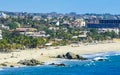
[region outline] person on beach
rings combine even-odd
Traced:
[[[43,53],[40,54],[43,55]]]

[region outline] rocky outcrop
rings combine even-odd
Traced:
[[[0,64],[2,66],[7,66],[7,64],[5,63],[1,63],[3,64]]]
[[[66,54],[66,58],[69,59],[77,59],[77,57],[74,53],[68,52]]]
[[[58,55],[57,58],[63,58],[63,56],[62,55]]]
[[[10,67],[14,67],[14,65],[10,65]]]
[[[52,63],[48,65],[50,65],[61,66],[62,67],[67,66],[63,63],[58,64]]]
[[[35,59],[31,59],[29,60],[21,60],[17,63],[24,65],[31,66],[39,65],[43,65],[43,63]]]
[[[94,61],[107,61],[109,59],[102,57],[97,57],[92,60]]]
[[[60,66],[64,67],[66,65],[62,63],[60,64],[56,64],[56,66]]]
[[[66,55],[62,54],[64,55],[58,55],[57,58],[66,58]]]
[[[85,58],[79,55],[75,55],[77,56],[77,59],[83,60],[87,60],[87,58]]]
[[[79,55],[73,54],[75,53],[68,52],[64,55],[58,55],[57,58],[61,58],[70,59],[76,59],[83,60],[87,60],[87,58],[85,58]]]

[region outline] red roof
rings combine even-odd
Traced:
[[[31,31],[37,30],[34,28],[16,28],[17,31],[24,32],[28,30]]]

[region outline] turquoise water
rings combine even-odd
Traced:
[[[119,55],[120,53],[116,52],[111,52],[107,53],[100,53],[92,55],[84,55],[82,56],[89,57],[89,60],[85,61],[71,60],[61,60],[57,61],[57,63],[61,62],[66,64],[66,66],[64,67],[60,67],[49,65],[45,64],[47,65],[41,66],[28,67],[14,68],[5,68],[0,70],[0,75],[120,75],[120,55]],[[91,61],[91,60],[97,57],[104,57],[108,59],[107,61],[94,61],[96,62]]]

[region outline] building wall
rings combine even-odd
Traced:
[[[87,24],[87,27],[90,28],[119,28],[119,24]]]
[[[0,30],[0,39],[2,39],[2,30]]]
[[[100,29],[101,33],[103,31],[115,31],[118,35],[120,31],[119,32],[120,26],[120,20],[99,20],[99,24],[87,24],[87,28],[95,28]]]
[[[99,23],[102,24],[120,24],[120,20],[99,20]]]

